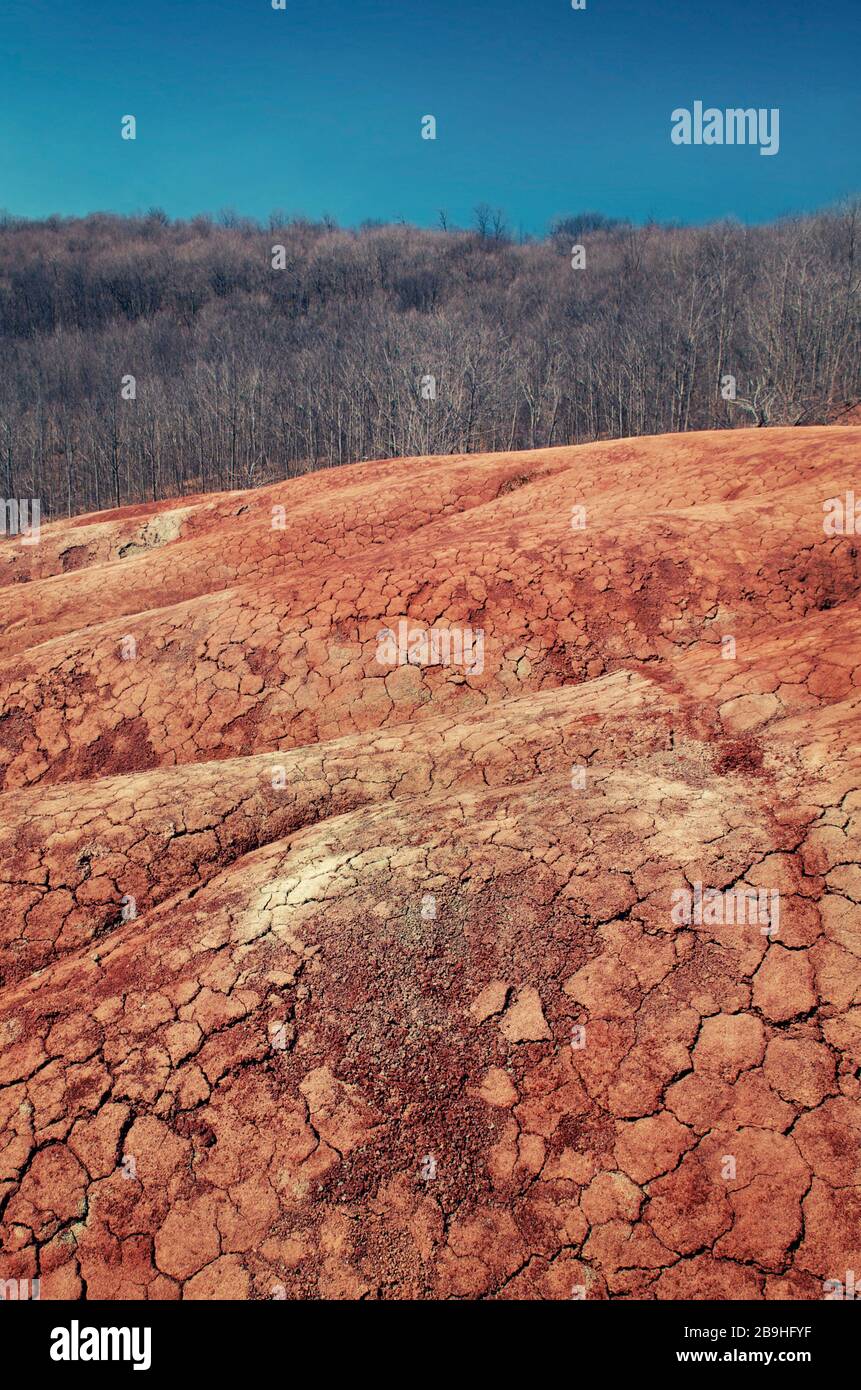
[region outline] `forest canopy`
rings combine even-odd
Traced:
[[[233,214],[172,222],[159,209],[138,217],[95,214],[82,219],[0,220],[0,465],[6,497],[40,497],[44,517],[207,490],[237,488],[327,466],[370,458],[530,448],[612,437],[747,425],[819,423],[861,396],[861,325],[858,258],[859,206],[757,226],[728,222],[701,227],[633,226],[591,212],[559,218],[544,238],[512,238],[499,211],[480,204],[471,229],[373,224],[352,230],[275,213],[265,226]]]

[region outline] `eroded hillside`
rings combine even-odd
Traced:
[[[0,1278],[41,1278],[42,1298],[822,1298],[823,1282],[861,1268],[861,573],[857,536],[823,528],[823,501],[858,491],[861,431],[839,426],[664,436],[526,453],[365,463],[261,488],[91,515],[43,528],[37,545],[7,538],[0,556]]]

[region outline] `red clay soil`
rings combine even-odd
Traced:
[[[861,488],[857,426],[678,435],[507,455],[367,463],[241,492],[119,510],[47,526],[34,547],[8,538],[0,554],[0,1279],[40,1279],[42,1298],[822,1298],[824,1282],[861,1269],[861,569],[857,537],[823,529],[823,500]],[[380,633],[401,623],[455,645],[397,664]],[[771,918],[677,909],[697,883],[714,902],[772,903]],[[484,649],[471,663],[457,645],[468,629]]]

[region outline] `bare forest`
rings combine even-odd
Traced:
[[[861,397],[860,216],[856,205],[758,228],[727,222],[700,228],[629,225],[591,214],[560,219],[542,239],[513,239],[501,214],[480,206],[470,230],[370,224],[353,231],[273,214],[266,226],[231,214],[172,223],[157,209],[144,216],[0,221],[0,465],[6,497],[38,497],[48,517],[209,490],[239,488],[321,467],[373,458],[518,449],[675,431],[824,422]]]

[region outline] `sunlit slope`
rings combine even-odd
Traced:
[[[823,502],[859,486],[859,430],[838,426],[663,436],[517,454],[370,462],[253,490],[125,509],[43,527],[38,546],[5,540],[0,557],[0,1278],[40,1278],[42,1298],[502,1297],[822,1298],[823,1282],[861,1267],[861,712],[861,574],[856,536],[823,528]]]

